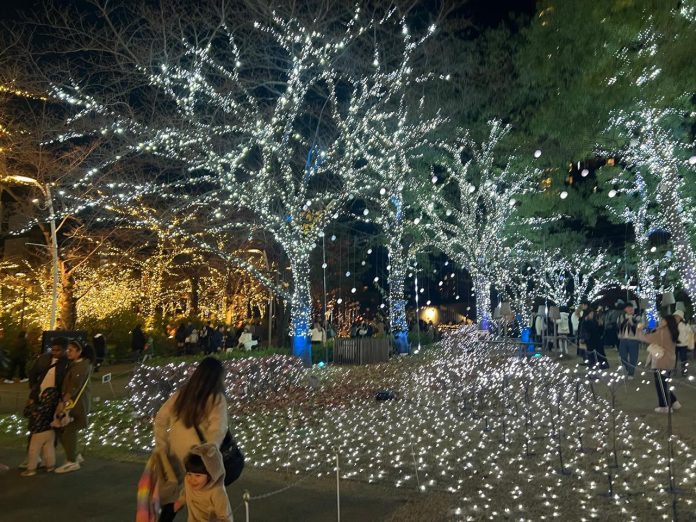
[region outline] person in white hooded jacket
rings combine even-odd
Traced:
[[[677,323],[679,335],[676,348],[678,358],[681,369],[681,373],[682,377],[686,377],[688,372],[688,351],[694,351],[694,334],[691,328],[685,321],[683,310],[676,310],[673,315]]]
[[[225,471],[221,454],[216,444],[206,443],[194,447],[187,456],[184,461],[186,473],[182,494],[175,506],[175,510],[186,504],[188,512],[188,522],[233,522],[233,517],[227,493],[224,484]]]

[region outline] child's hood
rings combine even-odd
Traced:
[[[193,447],[190,452],[200,456],[211,478],[205,488],[210,488],[220,481],[224,479],[225,471],[221,453],[215,444],[211,443],[206,443]]]

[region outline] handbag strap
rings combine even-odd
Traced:
[[[91,371],[89,371],[83,385],[75,399],[71,399],[67,405],[66,404],[65,410],[69,410],[74,408],[74,407],[80,399],[86,387],[89,382],[91,375]]]
[[[206,443],[206,440],[201,431],[199,427],[200,426],[194,425],[195,430],[199,439],[202,445]]]

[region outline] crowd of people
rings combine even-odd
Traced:
[[[179,323],[173,334],[176,344],[177,355],[209,354],[236,349],[240,349],[248,351],[259,345],[261,334],[259,325],[252,323],[237,326],[216,325],[211,321],[200,327],[195,326],[192,321]]]
[[[694,319],[690,324],[686,322],[684,310],[663,314],[655,325],[645,311],[638,313],[636,303],[632,301],[625,302],[619,301],[615,306],[604,309],[591,307],[588,303],[583,303],[571,313],[562,307],[554,314],[547,314],[545,308],[537,314],[534,324],[535,340],[550,352],[557,352],[561,358],[569,355],[568,347],[571,342],[576,345],[578,355],[594,377],[597,368],[608,369],[609,365],[605,348],[614,348],[618,350],[619,360],[624,370],[627,380],[633,380],[641,369],[639,361],[641,346],[646,346],[645,368],[652,371],[658,402],[655,412],[664,413],[680,409],[682,405],[671,390],[670,381],[675,376],[687,377],[689,373],[689,359],[693,359],[696,330]]]

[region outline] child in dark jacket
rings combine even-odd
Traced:
[[[224,484],[225,472],[221,453],[215,444],[206,443],[194,447],[184,460],[186,475],[182,495],[175,505],[176,511],[186,503],[188,511],[188,522],[233,522],[232,512]]]

